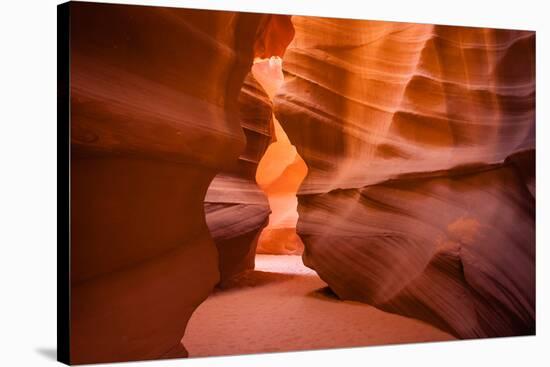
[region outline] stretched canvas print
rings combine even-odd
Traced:
[[[535,32],[530,31],[144,6],[73,2],[58,6],[59,206],[59,360],[72,364],[290,351],[526,335],[535,333]]]

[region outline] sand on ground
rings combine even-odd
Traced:
[[[382,311],[363,303],[338,300],[314,271],[304,266],[300,256],[274,255],[256,255],[256,270],[244,274],[236,279],[224,289],[215,291],[205,302],[201,304],[190,319],[183,342],[191,357],[259,353],[378,345],[387,344],[451,340],[455,337],[421,321]]]

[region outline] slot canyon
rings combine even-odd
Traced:
[[[535,32],[421,24],[90,3],[71,3],[71,343],[71,363],[91,363],[300,350],[535,334]]]

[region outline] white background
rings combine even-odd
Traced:
[[[38,366],[55,364],[56,334],[56,6],[56,0],[13,1],[2,3],[0,26],[1,99],[0,105],[0,366]],[[549,175],[545,170],[549,149],[548,123],[549,83],[550,12],[544,7],[545,1],[434,0],[430,1],[362,0],[274,0],[270,2],[263,0],[187,0],[155,1],[116,1],[120,3],[146,4],[313,15],[446,24],[537,30],[537,325],[537,337],[529,337],[332,350],[322,351],[131,363],[123,366],[262,366],[379,366],[405,364],[429,366],[478,366],[484,364],[501,366],[550,365],[550,353],[548,288],[550,261],[547,248],[548,244]]]

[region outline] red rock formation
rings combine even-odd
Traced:
[[[258,237],[263,228],[267,225],[270,212],[270,205],[263,191],[257,185],[255,179],[258,165],[270,143],[276,141],[275,132],[278,122],[272,122],[272,105],[271,98],[283,79],[279,58],[278,67],[265,68],[273,62],[256,63],[247,77],[239,95],[239,101],[241,124],[244,130],[247,142],[245,150],[234,163],[215,178],[210,186],[205,199],[206,220],[218,249],[221,278],[222,283],[244,270],[253,269]],[[279,15],[267,15],[257,32],[254,48],[255,58],[261,58],[267,56],[282,56],[295,33],[289,16]],[[293,204],[294,212],[297,204]],[[264,72],[257,72],[260,68]]]
[[[268,17],[254,14],[85,3],[72,3],[71,8],[71,184],[71,363],[92,363],[186,356],[180,341],[192,311],[205,299],[219,279],[218,255],[205,221],[203,202],[208,186],[216,174],[229,168],[244,149],[246,139],[240,124],[238,96],[244,79],[251,67],[256,43],[262,38]],[[260,211],[265,215],[265,201]]]
[[[254,268],[257,240],[262,229],[267,225],[270,209],[268,201],[264,193],[258,186],[255,180],[256,168],[272,139],[272,102],[266,93],[249,72],[241,91],[239,99],[241,126],[244,130],[247,141],[246,148],[232,166],[226,169],[213,180],[206,194],[205,203],[206,221],[219,253],[220,282],[227,281],[233,276],[245,270]]]
[[[305,244],[304,262],[318,273],[341,298],[366,301],[381,308],[425,320],[462,338],[529,334],[535,331],[535,192],[534,169],[535,130],[535,36],[532,32],[306,17],[292,17],[296,34],[284,57],[285,83],[274,100],[275,114],[308,166],[308,174],[300,189],[298,232]]]
[[[253,265],[254,244],[270,210],[254,180],[256,166],[272,136],[270,100],[250,75],[252,59],[284,54],[287,79],[276,103],[278,118],[310,169],[301,189],[298,230],[307,245],[304,259],[341,297],[365,301],[387,310],[426,320],[461,337],[522,334],[534,331],[534,34],[525,32],[296,17],[296,38],[286,55],[285,49],[295,32],[287,16],[82,3],[73,3],[71,9],[71,363],[90,363],[186,356],[180,341],[190,316],[217,283]],[[277,179],[283,176],[300,177],[296,153],[278,176],[263,183],[268,193],[288,193],[288,182]],[[271,232],[273,244],[288,234],[288,226]]]
[[[271,14],[266,16],[268,19],[264,22],[260,31],[255,46],[255,55],[257,58],[264,59],[272,57],[283,57],[284,54],[287,47],[294,37],[295,32],[290,16],[284,15]]]

